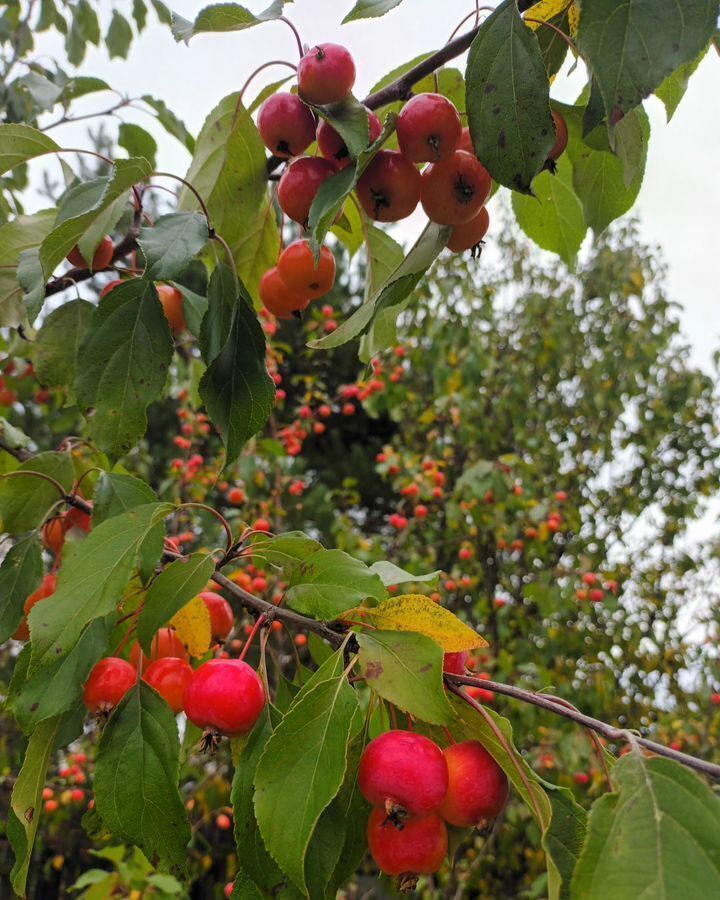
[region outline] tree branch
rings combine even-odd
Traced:
[[[627,742],[629,733],[628,729],[617,728],[587,715],[572,707],[564,705],[564,701],[560,701],[551,696],[525,690],[514,686],[467,676],[445,674],[445,680],[449,686],[469,685],[478,687],[528,703],[569,719],[595,732],[612,741]],[[656,754],[673,760],[698,771],[715,780],[720,780],[720,766],[700,759],[645,738],[633,734],[633,740],[644,748]]]

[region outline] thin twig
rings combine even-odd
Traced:
[[[569,719],[615,742],[628,742],[628,729],[617,728],[585,714],[573,708],[569,708],[550,696],[529,691],[517,687],[488,680],[483,680],[471,677],[445,674],[445,681],[451,686],[466,685],[479,687],[537,706],[555,714]],[[720,779],[720,766],[694,757],[643,737],[635,736],[637,743],[647,750],[678,762],[702,773],[713,779]]]

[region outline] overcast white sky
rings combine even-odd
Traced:
[[[666,125],[663,106],[652,97],[646,104],[652,127],[647,170],[637,205],[645,238],[661,245],[669,265],[669,293],[684,306],[683,328],[693,347],[696,362],[707,365],[714,349],[720,345],[720,312],[717,257],[720,252],[718,213],[720,206],[720,124],[718,97],[720,90],[720,59],[712,49],[690,82],[689,89],[672,122]],[[269,59],[282,58],[297,62],[297,51],[293,35],[283,23],[271,22],[241,33],[198,35],[188,45],[176,44],[167,28],[153,23],[133,45],[128,61],[109,60],[105,50],[91,47],[81,73],[100,76],[118,90],[136,96],[147,92],[165,100],[196,134],[209,111],[223,96],[239,88],[253,69]],[[354,0],[298,0],[285,10],[307,43],[334,41],[346,45],[355,56],[358,74],[355,93],[361,98],[382,75],[404,61],[442,45],[461,19],[474,8],[471,0],[407,0],[384,18],[339,25]],[[121,113],[127,121],[135,121],[152,131],[160,146],[158,166],[184,175],[189,154],[144,114],[130,110]],[[559,78],[552,90],[556,98],[572,102],[583,79]],[[78,143],[86,123],[55,128],[53,135],[61,143]],[[186,0],[169,0],[169,6],[190,20],[204,4]],[[83,100],[77,111],[89,111],[110,105],[102,94]],[[55,44],[43,36],[37,52],[53,52]],[[266,7],[268,0],[244,0],[254,12]],[[118,0],[107,7],[128,10],[131,0]],[[270,70],[265,81],[278,79],[283,69]],[[257,79],[257,90],[263,85],[263,74]]]

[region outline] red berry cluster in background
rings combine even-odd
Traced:
[[[444,750],[427,737],[410,731],[394,730],[381,735],[368,744],[360,761],[358,783],[361,793],[373,807],[367,829],[369,847],[377,865],[387,875],[400,876],[403,889],[408,890],[420,875],[433,873],[439,869],[447,855],[448,837],[446,823],[462,827],[482,827],[502,811],[508,796],[508,781],[502,770],[480,742],[471,740],[452,744]]]

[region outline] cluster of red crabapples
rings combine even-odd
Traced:
[[[369,848],[380,870],[390,876],[399,876],[401,890],[412,890],[419,875],[430,875],[440,868],[447,854],[448,838],[446,823],[459,827],[482,827],[502,811],[508,796],[507,776],[480,742],[472,740],[452,744],[443,751],[436,743],[421,734],[394,729],[377,737],[365,748],[359,765],[358,782],[360,791],[373,808],[368,821],[367,834]]]
[[[455,253],[478,248],[489,227],[489,219],[485,204],[491,194],[492,178],[476,155],[469,129],[463,126],[456,106],[438,93],[424,93],[413,96],[404,106],[397,119],[398,150],[379,149],[359,177],[356,188],[358,202],[368,217],[380,222],[395,222],[410,216],[420,203],[430,221],[453,228],[447,247]],[[277,198],[284,215],[306,228],[312,206],[321,184],[354,161],[342,136],[326,121],[318,121],[312,107],[341,102],[348,96],[355,82],[355,64],[347,48],[327,42],[313,47],[302,57],[297,71],[298,93],[278,92],[261,105],[256,123],[263,142],[275,156],[289,161],[279,181]],[[283,319],[302,312],[310,301],[328,292],[334,283],[335,265],[331,252],[323,247],[316,263],[310,244],[301,238],[281,253],[278,264],[265,273],[259,290],[265,307]],[[556,137],[547,162],[552,167],[567,145],[567,127],[560,114],[552,112]],[[380,138],[383,128],[377,115],[368,108],[368,147]],[[321,155],[305,154],[315,141]]]
[[[206,731],[206,743],[211,746],[220,736],[235,738],[245,735],[251,730],[265,706],[266,696],[262,681],[252,667],[240,659],[222,658],[209,659],[194,670],[190,664],[187,650],[174,630],[168,627],[159,629],[152,641],[150,657],[146,656],[137,642],[132,646],[129,661],[117,656],[104,658],[94,666],[84,687],[83,700],[90,711],[101,716],[110,713],[137,681],[138,673],[165,701],[175,714],[185,712],[189,720]],[[211,591],[204,591],[200,595],[209,611],[213,641],[224,641],[233,629],[234,619],[231,607],[223,597]]]

